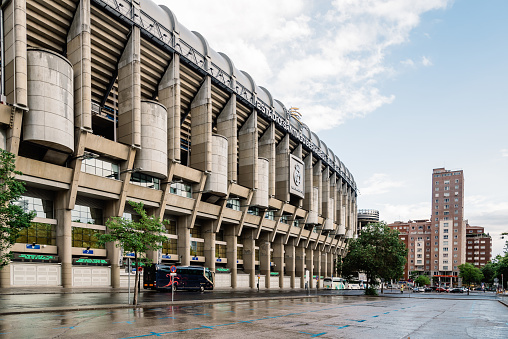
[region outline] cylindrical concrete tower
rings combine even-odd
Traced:
[[[138,168],[142,168],[141,172],[151,176],[163,179],[167,177],[167,109],[161,104],[154,101],[141,101],[141,150],[137,153],[134,167]]]
[[[212,135],[212,170],[206,182],[205,190],[219,195],[226,195],[228,186],[227,182],[228,168],[228,141],[226,137],[219,135]]]
[[[74,149],[74,118],[73,109],[74,105],[73,84],[73,71],[72,66],[68,60],[53,51],[37,48],[29,48],[27,52],[27,90],[29,111],[25,113],[23,121],[23,139],[68,153],[72,153]]]
[[[269,163],[268,159],[264,158],[258,158],[258,188],[254,193],[251,205],[266,208],[268,207],[269,199]]]

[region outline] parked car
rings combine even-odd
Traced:
[[[463,293],[467,293],[469,291],[468,288],[464,287],[461,287]]]
[[[462,288],[458,288],[459,287],[455,288],[451,288],[449,289],[449,293],[462,293],[464,292]]]
[[[424,290],[424,292],[431,292],[434,290],[430,287],[425,287]]]
[[[425,288],[423,287],[418,287],[418,292],[425,292]]]
[[[440,287],[436,288],[436,291],[439,292],[446,292],[447,290],[446,289],[442,287]]]
[[[419,288],[418,287],[414,287],[413,290],[413,292],[419,292]]]

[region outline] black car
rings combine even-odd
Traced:
[[[449,290],[449,293],[463,293],[463,290],[460,288],[453,288]]]
[[[425,292],[431,292],[434,290],[430,287],[425,287]]]

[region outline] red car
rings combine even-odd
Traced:
[[[436,287],[436,292],[447,292],[447,289],[446,289],[442,287],[438,287],[437,289]]]

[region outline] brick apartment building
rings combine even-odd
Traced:
[[[486,264],[490,261],[492,254],[492,241],[491,236],[485,233],[484,227],[478,226],[471,226],[468,224],[466,224],[466,262],[470,263],[474,265],[479,268],[483,267]]]

